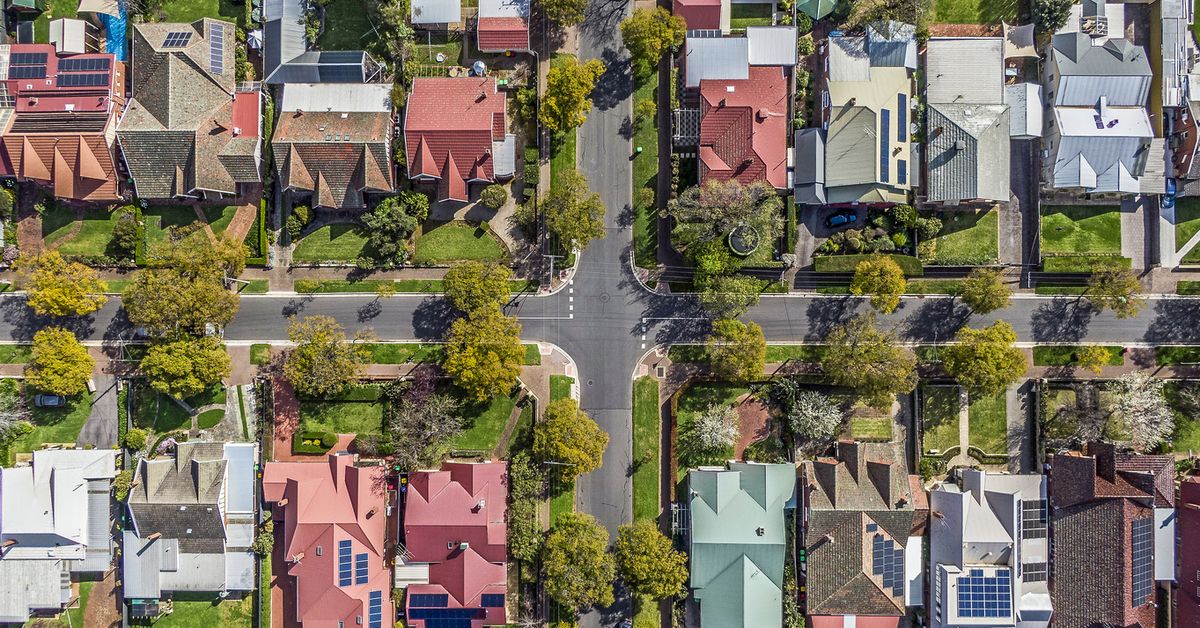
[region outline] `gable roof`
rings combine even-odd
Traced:
[[[675,0],[672,4],[672,12],[676,15],[683,17],[689,30],[706,29],[711,31],[728,27],[728,10],[726,10],[725,25],[722,25],[722,2],[718,0]]]
[[[89,534],[91,519],[96,518],[105,524],[110,520],[108,510],[96,513],[91,512],[89,494],[92,479],[98,481],[101,488],[106,489],[115,475],[116,453],[110,450],[44,450],[34,452],[33,465],[0,469],[0,561],[35,560],[84,559],[89,545],[99,541],[100,549],[107,554],[107,537],[94,538]],[[13,541],[12,545],[4,546],[8,541]]]
[[[973,104],[993,105],[1003,102],[1004,65],[1003,58],[1003,42],[1002,38],[983,37],[979,38],[930,38],[926,45],[926,73],[927,79],[926,98],[928,103]]]
[[[497,89],[495,78],[415,78],[406,108],[404,127],[407,162],[415,166],[410,176],[436,176],[438,180],[438,200],[467,200],[467,177],[489,182],[496,179],[494,154],[506,137],[507,119],[505,98]]]
[[[420,25],[429,24],[439,24],[456,23],[462,20],[460,0],[412,0],[411,5],[411,12],[410,19],[411,23]]]
[[[762,180],[779,189],[787,188],[787,133],[788,89],[782,68],[776,67],[751,67],[746,80],[704,80],[700,84],[701,106],[700,139],[699,145],[701,181],[735,179],[744,184]]]
[[[364,83],[374,79],[380,73],[380,65],[372,56],[363,51],[342,51],[308,51],[300,54],[280,65],[267,75],[265,82],[269,84],[318,83],[332,83],[345,84]]]
[[[308,46],[304,27],[307,8],[307,0],[265,0],[263,7],[264,33],[263,42],[263,69],[266,82],[270,83],[278,68],[304,53]]]
[[[984,105],[970,104],[930,104],[928,108],[929,146],[929,180],[927,188],[929,201],[951,201],[980,199],[996,201],[1008,201],[1010,193],[1009,184],[1010,142],[1009,123],[1010,115],[1008,106],[999,104]]]
[[[207,554],[223,553],[225,534],[221,500],[225,482],[226,464],[222,443],[187,442],[177,444],[174,455],[155,459],[142,459],[137,467],[127,502],[137,535],[142,538],[158,533],[167,538],[178,539],[180,552]]]
[[[520,51],[529,49],[529,30],[530,0],[480,0],[478,9],[477,32],[477,46],[482,51]]]

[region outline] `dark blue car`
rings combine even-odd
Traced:
[[[826,219],[826,226],[830,228],[835,228],[855,223],[857,220],[857,216],[856,212],[851,211],[835,213]]]

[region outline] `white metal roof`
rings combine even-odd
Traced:
[[[1097,108],[1071,107],[1056,107],[1054,111],[1062,135],[1067,136],[1102,137],[1153,137],[1153,130],[1145,109],[1138,107],[1106,107],[1102,110]]]
[[[1004,102],[1010,106],[1010,137],[1041,137],[1043,125],[1041,85],[1036,83],[1022,83],[1005,86]]]
[[[530,14],[530,0],[479,0],[478,7],[479,17],[508,17],[527,18]]]
[[[493,170],[495,177],[502,177],[512,176],[515,172],[515,163],[516,159],[515,154],[515,135],[507,133],[502,141],[492,141]]]
[[[250,513],[254,512],[255,492],[255,471],[256,445],[252,443],[225,443],[224,448],[224,457],[227,462],[227,481],[225,490],[227,499],[227,511],[231,513]]]
[[[411,9],[411,23],[416,24],[431,24],[454,23],[461,21],[461,7],[460,0],[412,0]]]
[[[796,65],[797,51],[797,31],[795,27],[789,26],[769,26],[767,27],[747,27],[746,32],[746,37],[748,48],[748,60],[750,65],[761,66],[785,66],[790,67]]]
[[[978,104],[1000,104],[1003,98],[1003,42],[1001,38],[930,38],[927,43],[926,59],[927,103]]]
[[[390,100],[392,84],[368,84],[290,83],[284,86],[280,111],[289,112],[300,110],[307,112],[329,111],[344,112],[363,112],[367,113],[388,112],[392,110]]]
[[[749,57],[748,40],[744,38],[701,38],[689,37],[686,41],[686,87],[698,87],[702,79],[746,79],[749,74]]]
[[[49,42],[55,46],[56,52],[63,53],[81,54],[87,52],[85,43],[85,39],[87,23],[82,20],[65,18],[60,18],[49,23]]]

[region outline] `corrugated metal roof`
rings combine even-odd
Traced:
[[[1177,107],[1183,105],[1182,91],[1184,78],[1188,72],[1189,60],[1188,44],[1190,40],[1188,8],[1184,6],[1191,4],[1180,0],[1161,0],[1162,24],[1162,36],[1161,43],[1162,61],[1161,70],[1163,107]]]
[[[866,51],[866,37],[830,37],[828,51],[828,81],[833,82],[862,82],[869,81],[871,77],[871,63]]]
[[[686,41],[686,87],[698,87],[702,79],[744,79],[748,77],[749,69],[749,55],[748,40],[744,38],[703,38],[689,37]]]
[[[893,20],[871,24],[867,28],[867,48],[873,67],[905,67],[909,69],[916,69],[917,65],[916,26]]]
[[[412,0],[411,7],[411,23],[416,24],[433,24],[454,23],[462,20],[460,0]]]
[[[233,591],[250,591],[257,588],[255,580],[255,555],[250,552],[230,552],[226,554],[225,571],[225,589]]]
[[[1020,83],[1005,86],[1004,95],[1004,102],[1010,106],[1010,136],[1016,138],[1029,138],[1042,136],[1043,127],[1041,85],[1034,83]]]
[[[1110,104],[1116,106],[1145,106],[1153,74],[1144,49],[1125,40],[1113,39],[1100,46],[1093,46],[1089,37],[1081,33],[1068,33],[1054,36],[1050,62],[1052,70],[1057,70],[1058,84],[1052,86],[1056,106],[1094,106],[1101,96],[1106,96]]]
[[[530,14],[530,0],[479,0],[478,5],[478,16],[482,18],[493,17],[517,17],[528,18]]]
[[[999,38],[932,38],[927,42],[926,58],[927,103],[994,104],[1002,103],[1003,73],[1003,40]]]
[[[512,176],[515,172],[515,135],[511,134],[505,134],[503,141],[492,142],[492,151],[494,176],[501,177]]]
[[[227,513],[253,513],[255,506],[255,490],[256,482],[255,473],[256,445],[252,443],[225,443],[224,448],[224,456],[227,461],[226,504]]]
[[[797,130],[795,134],[795,168],[794,172],[795,180],[796,202],[808,204],[822,204],[826,203],[825,188],[825,143],[824,130],[817,128]]]
[[[305,52],[307,48],[307,44],[304,26],[304,20],[306,13],[307,0],[266,0],[263,8],[264,28],[264,76],[270,76],[278,66],[291,60]]]
[[[160,598],[159,574],[163,566],[163,539],[149,540],[139,538],[131,529],[124,532],[122,575],[123,594],[125,598],[156,599]]]
[[[785,66],[790,67],[796,65],[797,55],[797,28],[790,26],[773,26],[769,27],[750,27],[746,29],[746,37],[748,48],[748,60],[750,65],[763,66]]]
[[[999,201],[1009,201],[1009,111],[1006,105],[931,104],[928,109],[930,136],[928,166],[929,170],[928,199],[932,201],[954,201],[980,199]]]
[[[53,609],[61,606],[61,581],[62,563],[56,560],[10,560],[0,560],[0,622],[24,623],[28,618],[30,609]]]

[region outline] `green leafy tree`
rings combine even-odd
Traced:
[[[761,180],[745,186],[736,180],[721,181],[711,180],[701,186],[688,188],[668,202],[668,213],[675,221],[671,236],[676,248],[695,261],[700,253],[712,252],[711,246],[718,244],[725,249],[724,241],[735,228],[746,227],[758,233],[762,242],[772,242],[782,236],[784,223],[783,201],[776,190]]]
[[[1033,0],[1033,17],[1037,30],[1042,33],[1053,33],[1066,24],[1070,14],[1070,9],[1075,0]]]
[[[1106,347],[1097,345],[1085,345],[1075,350],[1073,358],[1076,365],[1089,371],[1096,375],[1100,375],[1104,366],[1108,364],[1110,354]]]
[[[710,316],[718,319],[738,317],[760,302],[761,281],[750,276],[734,274],[735,275],[723,275],[704,281],[698,296],[699,303]]]
[[[827,337],[828,348],[821,355],[821,369],[833,384],[851,389],[858,394],[870,405],[879,409],[889,409],[896,393],[910,392],[916,385],[916,360],[912,353],[898,346],[893,335],[877,328],[873,314],[867,314],[853,319],[834,328]]]
[[[681,16],[673,15],[661,6],[653,9],[636,9],[632,15],[621,22],[620,28],[624,44],[629,50],[639,73],[645,74],[653,70],[659,61],[667,51],[678,47],[683,43],[687,28],[685,20]]]
[[[259,528],[251,547],[255,554],[261,557],[266,557],[271,555],[274,545],[274,524],[272,519],[266,519]]]
[[[973,311],[980,314],[986,314],[1007,307],[1010,303],[1012,291],[1002,281],[1000,271],[995,269],[975,268],[961,284],[960,296],[966,305]]]
[[[617,571],[626,585],[634,594],[660,600],[684,593],[688,575],[686,554],[675,549],[670,539],[661,533],[653,521],[641,520],[619,528],[614,546],[614,555]]]
[[[96,271],[80,263],[65,261],[58,251],[51,249],[36,255],[25,254],[16,260],[14,267],[17,277],[17,283],[27,291],[27,304],[39,315],[59,317],[87,314],[99,310],[108,300],[103,294],[104,287]]]
[[[1088,286],[1085,297],[1092,305],[1101,310],[1109,309],[1120,319],[1135,317],[1146,301],[1138,296],[1142,288],[1141,282],[1131,270],[1109,266],[1096,270],[1089,279]]]
[[[139,234],[139,228],[136,211],[133,206],[126,206],[116,211],[117,219],[114,225],[110,242],[111,246],[117,250],[121,255],[129,256],[135,253]]]
[[[154,390],[178,399],[184,399],[200,393],[230,374],[230,358],[221,341],[217,337],[187,338],[153,344],[140,362],[140,368]]]
[[[1027,367],[1025,356],[1015,345],[1016,335],[1011,325],[1004,321],[998,321],[983,329],[961,328],[956,335],[956,344],[948,346],[942,350],[941,355],[946,372],[957,379],[972,394],[991,395],[1000,393],[1023,376]]]
[[[707,351],[710,364],[715,373],[720,377],[733,380],[751,380],[762,376],[766,358],[766,342],[761,327],[755,323],[746,324],[734,319],[722,319],[713,322],[712,333],[708,342]]]
[[[446,298],[455,309],[468,313],[487,308],[495,308],[501,306],[510,296],[509,280],[512,272],[506,267],[498,264],[475,261],[467,261],[456,264],[446,272],[443,278],[444,293]]]
[[[155,244],[147,254],[147,266],[153,268],[171,268],[187,279],[207,279],[221,281],[226,277],[236,277],[244,271],[248,248],[241,242],[236,242],[226,237],[212,238],[203,223],[197,221],[188,225],[170,228],[167,239]]]
[[[124,445],[126,448],[136,452],[141,450],[145,447],[147,440],[147,431],[141,428],[131,428],[127,430],[124,441]]]
[[[590,241],[604,236],[604,228],[605,206],[599,194],[590,190],[586,176],[576,171],[563,174],[560,185],[553,187],[543,203],[543,209],[547,228],[558,236],[565,247],[584,249]]]
[[[39,391],[66,396],[79,395],[87,391],[87,383],[91,377],[95,362],[90,356],[87,349],[79,342],[71,331],[60,327],[51,327],[35,332],[30,360],[25,367],[25,376],[27,385]]]
[[[369,212],[363,215],[362,219],[368,231],[368,244],[377,253],[379,261],[389,264],[401,264],[407,260],[408,251],[406,244],[409,237],[428,216],[429,208],[429,198],[423,194],[410,191],[404,191],[396,195],[385,199]]]
[[[522,449],[515,452],[509,462],[509,480],[510,504],[507,513],[508,530],[507,539],[510,554],[519,560],[527,562],[533,562],[541,552],[544,538],[538,518],[538,511],[545,488],[545,477],[538,465],[531,459],[527,450]]]
[[[515,318],[503,315],[497,307],[478,309],[468,316],[455,320],[451,325],[447,339],[443,369],[471,398],[481,402],[498,395],[506,395],[516,383],[524,358],[524,349],[519,340],[520,325]]]
[[[561,515],[549,533],[543,554],[544,583],[546,591],[556,602],[567,609],[575,611],[593,606],[608,606],[614,602],[613,583],[616,573],[615,562],[607,550],[609,538],[608,532],[592,516],[581,513],[566,513]]]
[[[889,257],[879,256],[872,256],[857,263],[849,291],[856,296],[869,295],[871,306],[881,313],[891,313],[898,306],[907,284],[902,270],[896,262]]]
[[[534,430],[533,453],[541,461],[554,463],[554,470],[561,478],[569,479],[598,469],[602,463],[602,457],[609,440],[608,436],[587,413],[581,410],[576,400],[565,398],[552,401],[546,406],[542,421],[536,424]]]
[[[561,26],[569,26],[576,25],[583,21],[588,0],[541,0],[540,4],[547,19]]]
[[[139,271],[122,295],[122,304],[131,323],[158,337],[175,338],[184,335],[203,335],[207,324],[224,326],[236,315],[239,305],[239,296],[225,288],[222,278],[211,275],[194,278],[176,268],[148,268]]]
[[[590,95],[595,87],[597,81],[606,69],[604,63],[596,58],[581,64],[575,57],[567,57],[553,64],[547,75],[545,91],[541,104],[540,117],[543,126],[552,134],[571,132],[583,123],[592,106]]]
[[[311,397],[327,398],[341,394],[357,379],[362,365],[367,360],[369,351],[359,342],[369,336],[364,332],[357,333],[354,343],[347,341],[344,327],[331,317],[317,315],[298,319],[294,317],[290,319],[288,331],[289,340],[297,345],[287,353],[283,367],[283,372],[298,394]]]

